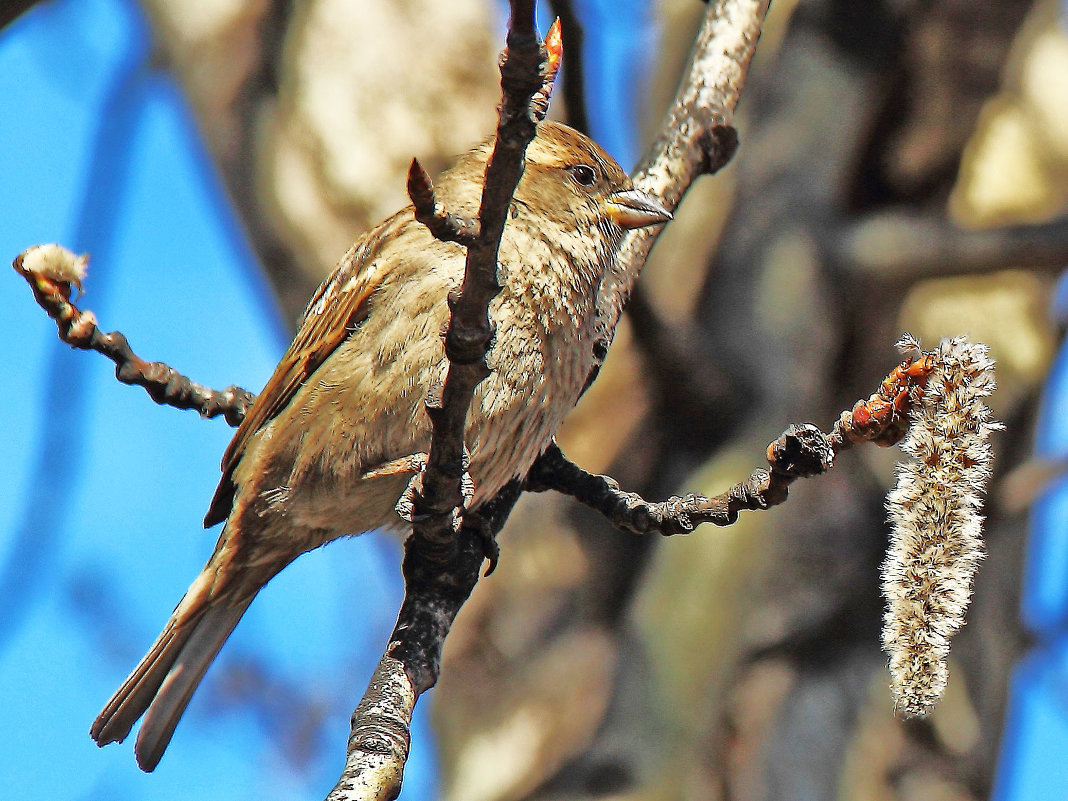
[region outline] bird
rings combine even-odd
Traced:
[[[314,293],[293,340],[237,430],[222,459],[222,477],[204,521],[205,527],[224,523],[212,555],[173,612],[155,643],[95,719],[89,734],[99,746],[124,740],[143,715],[134,750],[138,764],[146,773],[156,768],[200,680],[260,589],[295,558],[334,539],[404,525],[395,509],[430,445],[431,425],[423,401],[443,381],[447,366],[441,333],[449,318],[448,294],[462,284],[466,251],[462,244],[436,239],[408,206],[361,236]],[[475,391],[465,431],[472,491],[466,507],[475,511],[514,478],[525,475],[583,391],[594,364],[597,298],[616,245],[627,230],[668,222],[672,214],[650,194],[635,189],[620,165],[590,138],[560,123],[542,120],[526,150],[524,171],[512,198],[498,253],[498,279],[502,289],[489,305],[496,332],[486,360],[490,371]],[[492,139],[461,157],[435,183],[435,199],[453,214],[476,218]]]

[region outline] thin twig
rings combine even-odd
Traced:
[[[412,201],[416,220],[426,226],[437,240],[456,242],[465,246],[473,244],[480,235],[480,224],[477,220],[450,213],[441,207],[436,201],[431,178],[416,158],[412,158],[407,177],[407,188],[409,196]]]
[[[674,496],[663,502],[649,502],[638,495],[621,490],[617,482],[608,476],[591,474],[569,460],[555,443],[538,459],[527,476],[525,487],[528,491],[557,490],[602,513],[615,527],[638,534],[659,533],[667,536],[690,532],[702,522],[724,527],[733,524],[742,510],[765,510],[785,502],[789,486],[799,478],[816,476],[829,470],[840,452],[864,441],[887,447],[896,442],[906,433],[908,408],[925,384],[934,363],[932,354],[920,354],[918,359],[909,358],[893,370],[869,399],[858,401],[850,411],[843,412],[828,435],[811,423],[792,425],[766,449],[769,470],[761,469],[714,498],[701,495]],[[911,345],[913,340],[906,338],[902,344]]]
[[[104,333],[99,330],[94,312],[81,310],[70,301],[71,291],[78,285],[79,277],[73,270],[84,270],[88,260],[54,245],[34,247],[17,256],[12,265],[30,285],[37,302],[56,323],[61,341],[81,350],[93,350],[106,356],[116,364],[116,378],[124,384],[142,386],[156,403],[182,409],[193,409],[206,419],[222,415],[228,424],[237,427],[253,403],[255,395],[239,387],[232,385],[223,390],[214,390],[198,384],[162,362],[147,362],[134,353],[125,336],[119,332]]]
[[[534,0],[512,0],[507,46],[501,65],[502,100],[494,146],[487,165],[477,227],[458,220],[436,204],[429,179],[415,161],[409,173],[409,190],[420,218],[432,230],[468,247],[464,280],[459,292],[449,295],[451,316],[445,339],[448,371],[438,399],[428,399],[426,406],[433,428],[427,463],[412,491],[412,535],[406,540],[404,565],[405,596],[390,643],[353,718],[344,770],[328,801],[394,798],[399,791],[408,750],[411,717],[417,697],[435,684],[439,671],[441,649],[457,611],[471,594],[490,543],[504,523],[521,492],[521,483],[514,480],[476,513],[464,513],[463,481],[466,465],[464,438],[467,415],[477,386],[489,373],[485,358],[494,336],[488,306],[500,289],[497,277],[497,254],[511,199],[524,169],[526,147],[535,135],[537,109],[532,110],[532,99],[542,89],[548,98],[545,75],[556,70],[551,62],[543,72],[542,48],[534,28]]]
[[[798,478],[820,474],[832,466],[833,453],[826,436],[814,425],[802,424],[789,427],[768,449],[770,470],[758,470],[723,494],[713,497],[698,495],[674,496],[663,502],[649,502],[635,494],[622,491],[615,480],[607,476],[591,474],[574,464],[554,445],[539,458],[528,475],[526,489],[533,491],[555,490],[571,496],[601,513],[616,527],[637,534],[657,532],[666,536],[690,532],[702,522],[723,526],[734,524],[741,510],[765,510],[786,501],[789,486]]]

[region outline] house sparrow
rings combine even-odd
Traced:
[[[447,366],[440,334],[449,317],[446,295],[464,278],[465,248],[435,239],[408,206],[360,238],[314,295],[290,347],[238,429],[222,460],[223,476],[205,519],[205,526],[226,521],[214,552],[171,616],[159,638],[92,724],[91,736],[100,745],[124,740],[139,717],[145,716],[135,747],[138,764],[146,771],[154,770],[201,678],[259,589],[296,557],[338,537],[402,525],[394,507],[420,465],[414,456],[429,450],[431,426],[423,404],[430,389],[441,384]],[[616,162],[591,140],[562,124],[542,122],[527,150],[525,172],[515,192],[498,254],[501,291],[489,306],[497,334],[487,358],[491,373],[476,389],[465,431],[474,488],[469,507],[476,510],[513,478],[525,474],[579,398],[593,363],[596,298],[614,246],[626,229],[664,223],[672,216],[659,203],[636,189]],[[491,143],[486,141],[439,177],[437,199],[454,214],[476,217]]]

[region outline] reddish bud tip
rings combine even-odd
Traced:
[[[861,405],[852,411],[852,417],[854,425],[864,427],[869,426],[872,420],[872,415],[866,406]]]
[[[544,45],[547,56],[547,71],[550,76],[554,76],[559,67],[562,58],[563,48],[560,17],[557,17],[547,33],[544,41]]]

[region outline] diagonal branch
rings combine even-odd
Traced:
[[[501,65],[503,95],[493,150],[488,161],[479,215],[478,236],[469,244],[462,289],[448,298],[452,312],[444,343],[449,365],[439,404],[426,404],[433,424],[433,436],[421,488],[416,498],[414,536],[440,545],[452,541],[458,509],[462,507],[461,479],[465,468],[463,438],[467,416],[476,386],[489,374],[485,359],[494,334],[488,311],[490,302],[500,291],[497,275],[497,254],[512,195],[523,172],[526,146],[535,136],[536,124],[530,110],[531,97],[541,88],[541,46],[534,27],[534,0],[513,0],[506,50]]]
[[[516,479],[476,513],[465,515],[455,548],[445,562],[413,536],[406,541],[403,568],[406,581],[405,595],[391,639],[353,716],[345,766],[338,782],[328,796],[326,801],[359,801],[392,799],[399,792],[410,745],[410,723],[418,695],[437,679],[441,649],[456,614],[475,586],[484,555],[480,542],[482,531],[499,532],[523,490]]]
[[[715,173],[729,161],[737,148],[737,135],[732,126],[733,117],[771,0],[715,0],[710,2],[692,51],[688,68],[655,141],[632,175],[635,186],[659,198],[668,210],[674,212],[694,180],[701,175]],[[619,317],[662,227],[628,231],[617,250],[613,265],[603,284],[598,309],[600,330],[603,346],[597,349],[598,362],[602,361],[612,340]]]
[[[147,362],[134,353],[125,336],[121,332],[102,333],[92,311],[81,310],[70,301],[71,290],[80,288],[88,262],[88,256],[77,257],[70,251],[57,245],[40,245],[29,249],[16,257],[12,266],[30,285],[37,302],[56,323],[61,341],[81,350],[92,350],[104,355],[116,364],[116,379],[123,383],[143,387],[157,404],[195,410],[203,417],[212,418],[222,414],[230,426],[239,425],[256,396],[239,387],[232,385],[223,390],[214,390],[198,384],[162,362]]]

